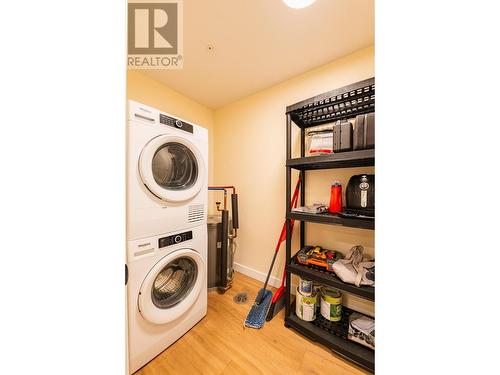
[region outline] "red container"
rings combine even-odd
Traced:
[[[329,208],[329,212],[332,213],[338,213],[342,211],[342,188],[341,184],[337,181],[336,181],[332,184],[331,189],[331,194]]]

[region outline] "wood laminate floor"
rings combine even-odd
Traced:
[[[237,273],[232,288],[223,295],[212,292],[208,294],[208,309],[207,316],[175,343],[137,372],[138,375],[197,374],[209,375],[228,374],[315,374],[336,375],[369,374],[354,365],[342,359],[320,345],[312,342],[292,330],[284,327],[284,311],[280,312],[271,322],[267,322],[261,330],[243,328],[243,323],[262,283],[241,274]],[[239,305],[233,302],[234,294],[247,290],[249,298],[247,303]]]

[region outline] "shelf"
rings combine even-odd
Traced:
[[[371,301],[375,301],[375,288],[370,286],[364,286],[358,287],[354,285],[345,283],[333,274],[325,271],[319,270],[299,264],[295,261],[295,257],[293,257],[290,264],[286,265],[286,270],[291,273],[295,274],[305,279],[314,281],[340,290],[344,292],[350,293]]]
[[[375,111],[375,81],[373,77],[350,85],[339,88],[294,104],[287,107],[287,113],[295,124],[301,128],[306,128],[326,123],[330,123],[342,119],[352,118],[358,115]]]
[[[333,225],[340,225],[348,227],[358,228],[371,230],[375,229],[375,219],[346,218],[336,215],[327,213],[317,214],[303,213],[295,212],[291,212],[287,218],[308,222],[312,222],[317,223]]]
[[[310,108],[325,105],[323,104],[333,103],[337,100],[337,96],[368,86],[371,86],[375,84],[375,79],[373,77],[368,79],[361,81],[336,89],[327,92],[296,103],[292,105],[287,106],[286,111],[288,113],[295,111],[305,110]]]
[[[294,329],[308,338],[325,346],[341,356],[363,368],[371,372],[374,372],[375,352],[358,344],[350,341],[326,331],[311,322],[307,322],[302,320],[295,315],[294,303],[291,309],[290,317],[285,317],[285,326],[290,327]]]
[[[297,158],[287,160],[286,166],[289,167],[300,170],[314,170],[321,169],[344,168],[367,166],[375,166],[375,149],[370,149],[368,150],[362,150],[352,151],[322,155]]]

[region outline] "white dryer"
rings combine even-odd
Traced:
[[[204,128],[137,102],[128,101],[127,159],[127,240],[133,240],[153,236],[161,233],[185,229],[206,223],[207,217],[208,187],[208,131]]]
[[[143,366],[182,336],[206,315],[207,309],[207,226],[203,225],[178,232],[173,232],[134,241],[129,241],[127,254],[129,275],[127,287],[128,314],[129,372],[133,373]]]

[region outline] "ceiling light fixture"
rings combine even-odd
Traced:
[[[295,9],[299,9],[307,7],[313,4],[316,0],[283,0],[284,3],[288,6]]]

